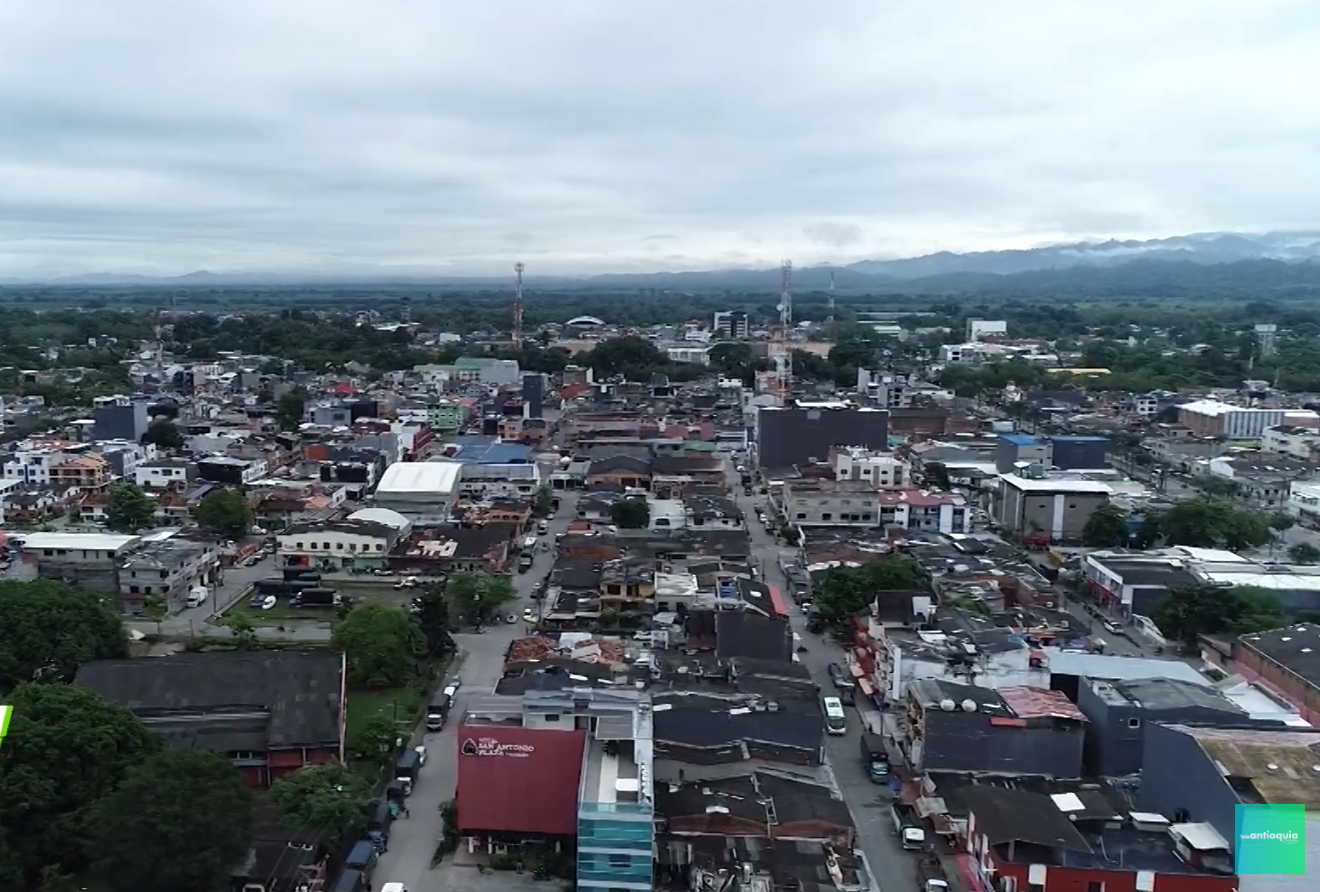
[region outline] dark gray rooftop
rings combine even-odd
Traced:
[[[98,661],[82,665],[74,682],[131,711],[151,729],[166,734],[177,747],[199,747],[223,751],[281,749],[308,746],[336,746],[340,743],[343,654],[325,651],[186,652],[163,658]]]

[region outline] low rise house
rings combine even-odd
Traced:
[[[96,661],[82,665],[74,682],[133,712],[148,729],[162,736],[175,748],[211,750],[229,757],[252,787],[265,787],[280,777],[306,765],[344,761],[346,667],[343,654],[329,651],[219,651],[176,654],[165,658]]]
[[[119,569],[126,555],[141,544],[142,537],[135,535],[88,533],[51,533],[27,533],[22,548],[24,558],[35,562],[39,577],[65,581],[86,590],[116,596],[120,593]]]
[[[1010,880],[1014,888],[1058,892],[1090,889],[1117,892],[1236,892],[1238,886],[1227,841],[1202,825],[1172,824],[1160,815],[1129,814],[1127,803],[1094,790],[1049,794],[987,786],[972,786],[960,792],[968,809],[966,843],[976,872],[986,884],[997,887]]]

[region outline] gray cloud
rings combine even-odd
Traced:
[[[978,0],[833,1],[826,16],[803,0],[559,0],[506,0],[493,4],[384,0],[375,3],[124,0],[0,5],[0,276],[98,271],[311,270],[372,263],[505,275],[518,252],[531,273],[820,261],[1220,229],[1319,228],[1320,186],[1311,174],[1320,137],[1320,108],[1309,97],[1319,72],[1320,7],[1304,0],[1105,1],[1017,0],[1011,14]]]

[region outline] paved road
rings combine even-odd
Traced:
[[[860,756],[860,720],[851,715],[847,735],[826,737],[826,757],[858,832],[858,846],[865,856],[874,875],[875,887],[880,892],[905,892],[916,887],[916,858],[902,849],[894,832],[888,809],[890,798],[886,789],[872,783],[863,768]],[[756,498],[744,496],[740,486],[734,486],[735,499],[749,516],[753,554],[762,558],[761,579],[787,593],[788,588],[777,558],[787,552],[755,520]],[[844,663],[843,650],[828,637],[808,633],[804,616],[790,605],[792,629],[800,635],[808,650],[800,656],[822,690],[831,690],[831,683],[827,667],[832,662]],[[737,485],[737,476],[731,472],[732,482]]]
[[[409,800],[410,817],[394,823],[388,850],[382,857],[376,872],[376,888],[386,882],[401,882],[413,892],[449,892],[443,871],[431,870],[431,860],[442,831],[440,805],[454,797],[456,785],[458,719],[465,709],[468,696],[489,696],[502,676],[505,653],[511,641],[523,632],[523,624],[491,626],[484,634],[466,633],[454,635],[462,654],[460,666],[449,675],[461,678],[462,684],[453,709],[454,720],[441,732],[426,734],[422,742],[428,747],[429,758],[421,772],[418,784]],[[554,553],[537,551],[531,571],[513,576],[520,602],[509,609],[520,616],[524,607],[535,604],[529,596],[554,565]],[[576,494],[560,493],[561,506],[550,526],[550,536],[565,530],[576,509]]]

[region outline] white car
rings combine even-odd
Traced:
[[[419,765],[423,767],[426,763],[428,757],[427,748],[423,745],[420,745],[414,748],[414,750],[418,756]]]
[[[1115,635],[1121,634],[1122,630],[1117,624],[1111,621],[1104,621],[1102,624],[1106,631]]]

